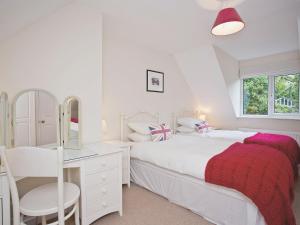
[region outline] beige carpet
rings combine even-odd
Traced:
[[[212,225],[212,223],[208,222],[198,215],[197,215],[186,209],[171,203],[165,199],[159,196],[136,185],[132,185],[130,189],[124,186],[123,191],[123,215],[121,218],[117,213],[113,213],[105,216],[93,223],[93,225]],[[297,225],[300,225],[300,182],[298,181],[295,192],[295,197],[294,207],[297,223]],[[68,224],[74,224],[70,220]]]
[[[108,215],[93,223],[93,225],[212,225],[201,217],[184,208],[178,206],[155,194],[140,187],[135,185],[131,185],[129,189],[124,186],[123,193],[123,216],[121,217],[116,213]]]

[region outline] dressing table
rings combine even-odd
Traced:
[[[88,225],[105,215],[114,212],[119,212],[120,216],[122,216],[122,149],[114,147],[110,145],[99,142],[85,145],[79,150],[64,149],[64,167],[66,170],[66,175],[65,179],[77,184],[80,188],[81,192],[80,201],[80,209],[81,225]],[[0,174],[0,198],[2,209],[0,213],[0,224],[5,225],[10,224],[10,210],[9,187],[6,178],[5,171]]]
[[[0,95],[0,145],[12,147],[25,146],[37,146],[55,150],[57,146],[62,145],[64,149],[64,158],[65,180],[77,184],[81,191],[80,200],[80,209],[81,225],[88,225],[108,213],[117,212],[122,216],[122,154],[123,150],[118,146],[114,146],[98,142],[89,144],[82,145],[81,136],[82,131],[81,102],[80,98],[75,96],[69,96],[65,98],[64,102],[60,105],[55,95],[45,90],[39,89],[28,89],[20,92],[14,97],[11,106],[11,111],[6,92]],[[10,225],[10,198],[9,187],[5,172],[0,170],[0,225]],[[20,183],[20,189],[22,189],[22,184]]]
[[[122,215],[122,149],[110,146],[109,144],[94,143],[92,144],[84,145],[83,150],[74,150],[64,149],[64,166],[67,170],[67,179],[72,182],[77,184],[81,190],[81,225],[87,225],[92,223],[92,222],[109,213],[118,211],[121,217]]]

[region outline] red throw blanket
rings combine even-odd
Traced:
[[[78,123],[79,119],[78,121],[78,118],[72,117],[71,120],[71,122],[76,123]]]
[[[275,148],[285,154],[289,159],[292,165],[294,172],[295,177],[299,176],[298,175],[298,164],[300,160],[300,151],[297,141],[292,138],[288,136],[284,135],[275,134],[263,133],[257,133],[256,135],[246,138],[244,141],[245,144],[259,144],[269,146]]]
[[[264,217],[267,224],[270,225],[295,225],[296,223],[292,208],[294,180],[293,173],[291,165],[287,157],[277,150],[267,146],[262,145],[235,143],[223,152],[211,158],[206,166],[205,177],[205,181],[214,184],[232,188],[244,194],[254,202]]]

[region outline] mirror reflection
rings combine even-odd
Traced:
[[[81,120],[80,117],[80,103],[78,98],[74,97],[69,97],[65,100],[64,107],[64,147],[67,148],[75,149],[79,149],[81,144],[80,135]]]
[[[9,111],[8,102],[8,97],[7,93],[3,92],[0,92],[0,146],[7,146],[8,144],[8,115]]]
[[[56,98],[48,92],[41,90],[30,90],[23,92],[17,96],[14,102],[13,107],[13,131],[14,135],[13,140],[13,146],[31,146],[56,145],[59,143],[58,120],[58,104]]]

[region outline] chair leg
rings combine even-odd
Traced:
[[[46,220],[46,216],[42,216],[42,225],[47,225]]]
[[[75,225],[80,225],[79,214],[79,202],[76,203],[75,218]]]

